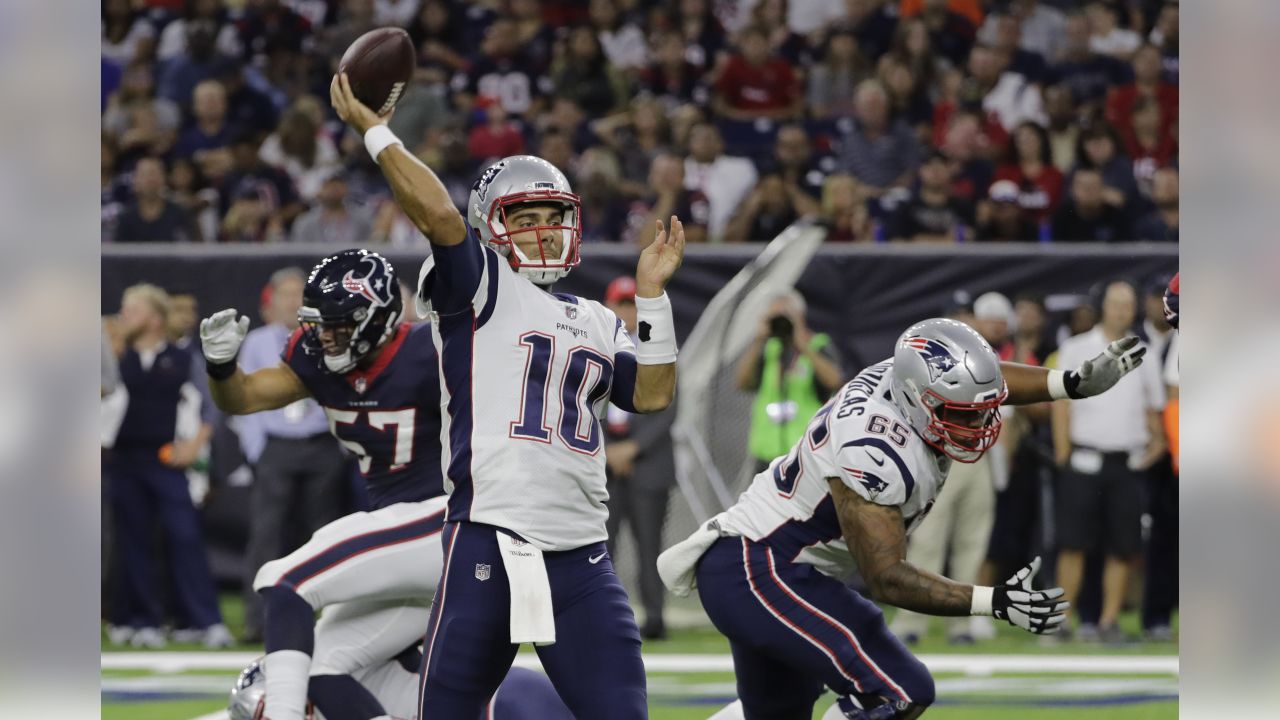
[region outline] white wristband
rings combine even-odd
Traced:
[[[970,614],[974,616],[989,616],[993,615],[993,603],[994,587],[982,586],[974,586],[972,592],[972,597]]]
[[[380,153],[392,145],[403,145],[402,141],[383,123],[372,127],[366,131],[363,138],[366,149],[376,163]]]
[[[1048,374],[1047,379],[1048,391],[1052,399],[1056,400],[1069,399],[1065,384],[1065,372],[1061,370],[1051,369]]]
[[[657,298],[635,297],[637,313],[638,342],[636,355],[637,363],[643,365],[657,365],[675,363],[678,354],[671,304],[665,292]]]

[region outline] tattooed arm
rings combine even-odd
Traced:
[[[879,505],[863,498],[848,487],[838,478],[827,478],[845,540],[869,588],[873,599],[904,609],[938,616],[963,616],[971,614],[973,587],[915,567],[906,561],[906,526],[900,510],[894,506]]]

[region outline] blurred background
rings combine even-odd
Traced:
[[[536,153],[564,171],[583,202],[584,261],[559,287],[624,309],[634,301],[625,281],[660,217],[681,216],[690,242],[687,260],[669,289],[682,345],[679,405],[655,429],[612,409],[607,420],[615,552],[653,652],[679,658],[697,652],[723,655],[717,677],[654,671],[654,718],[704,717],[733,691],[726,648],[693,603],[666,598],[651,570],[655,553],[734,500],[757,467],[788,448],[814,408],[857,371],[888,356],[896,336],[914,321],[943,314],[973,324],[1006,359],[1049,365],[1093,333],[1138,333],[1150,346],[1150,392],[1111,426],[1039,406],[1009,414],[1002,444],[951,489],[972,503],[932,518],[933,531],[913,540],[913,560],[969,582],[996,583],[1037,554],[1045,558],[1044,583],[1058,578],[1058,561],[1080,566],[1074,636],[1048,645],[986,625],[894,617],[894,630],[917,646],[944,680],[937,716],[1174,717],[1177,707],[1178,565],[1177,350],[1159,302],[1179,254],[1179,2],[1167,0],[489,0],[102,0],[101,18],[102,596],[105,713],[118,718],[193,717],[216,708],[235,664],[259,648],[261,618],[243,586],[261,552],[288,553],[322,521],[308,512],[288,513],[271,539],[253,531],[258,458],[272,436],[326,435],[304,404],[273,417],[227,419],[211,408],[200,368],[190,370],[196,394],[185,399],[194,457],[177,464],[189,492],[144,515],[142,533],[118,531],[138,517],[121,485],[145,474],[116,445],[126,415],[115,366],[157,337],[200,358],[194,330],[201,317],[235,306],[261,329],[295,326],[303,272],[326,254],[354,245],[379,250],[410,283],[430,246],[395,205],[376,166],[327,105],[327,88],[340,56],[357,36],[380,25],[404,26],[419,49],[419,67],[390,124],[408,148],[436,171],[461,209],[480,169],[505,154]],[[1104,494],[1084,498],[1097,512],[1122,514],[1138,541],[1114,547],[1069,523],[1080,496],[1075,450],[1097,448],[1099,435],[1132,438],[1105,451],[1148,456],[1124,469],[1144,488],[1137,505]],[[159,684],[142,650],[189,650],[194,681]],[[353,467],[338,486],[297,478],[296,502],[323,491],[348,512],[365,502]],[[1007,675],[1029,655],[1122,659],[1107,672],[1047,659],[1042,675]],[[181,578],[188,551],[207,558],[217,597],[195,598]],[[148,576],[120,578],[123,557],[147,558]],[[130,613],[138,598],[163,609],[158,624]],[[1104,583],[1104,568],[1123,564],[1123,583]],[[198,609],[216,602],[218,622]]]

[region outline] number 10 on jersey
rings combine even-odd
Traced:
[[[559,402],[559,413],[554,432],[570,450],[594,456],[601,448],[600,425],[595,408],[610,393],[613,365],[609,358],[587,346],[576,346],[568,351],[558,382],[558,390],[553,387],[552,369],[556,355],[556,338],[540,332],[527,332],[518,339],[527,352],[518,418],[510,423],[509,434],[512,438],[552,443],[553,427],[547,423],[553,397]]]

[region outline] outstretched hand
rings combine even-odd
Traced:
[[[1069,373],[1064,383],[1071,399],[1078,399],[1096,396],[1110,389],[1123,377],[1141,365],[1147,349],[1136,336],[1127,336],[1109,344],[1101,354],[1085,362],[1076,370]]]
[[[669,232],[662,220],[656,220],[658,231],[655,240],[641,251],[636,273],[637,297],[657,297],[662,294],[667,283],[682,263],[685,245],[685,236],[682,223],[676,216],[671,215]]]
[[[356,131],[362,135],[376,125],[385,124],[394,113],[394,109],[385,116],[380,116],[373,110],[357,99],[351,89],[348,76],[345,72],[334,76],[331,82],[330,91],[331,104],[341,119]]]
[[[992,602],[993,614],[996,618],[1005,620],[1014,626],[1035,634],[1051,634],[1057,631],[1066,618],[1065,614],[1071,605],[1062,599],[1065,591],[1061,588],[1050,588],[1038,591],[1032,589],[1031,583],[1040,569],[1041,559],[1037,556],[1031,563],[1021,569],[1002,586],[995,588]]]

